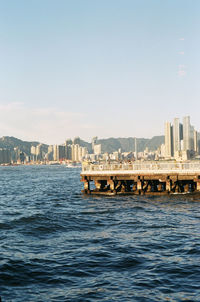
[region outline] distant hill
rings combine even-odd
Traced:
[[[102,152],[108,152],[110,153],[116,151],[120,148],[121,148],[122,152],[127,152],[136,150],[135,149],[135,140],[132,136],[128,138],[115,138],[101,139],[96,142],[102,145]],[[31,146],[36,146],[41,143],[39,142],[32,141],[30,142],[21,140],[14,137],[11,137],[5,136],[1,138],[0,139],[0,148],[7,148],[11,150],[12,150],[17,147],[28,155],[30,155],[30,152]],[[152,151],[156,150],[163,142],[164,144],[164,136],[154,136],[154,137],[150,139],[142,138],[137,138],[137,151],[139,152],[143,151],[147,147]],[[84,141],[79,138],[78,137],[76,142],[75,140],[74,142],[79,144],[84,147],[87,147],[88,151],[92,152],[92,144]],[[42,150],[46,153],[48,149],[48,145],[44,144],[42,144]],[[72,139],[71,141],[69,138],[68,143],[72,143]]]
[[[30,155],[30,152],[31,146],[36,146],[41,143],[37,142],[33,141],[33,142],[24,141],[14,137],[3,136],[5,137],[0,138],[0,148],[7,148],[11,150],[12,150],[17,147],[22,151],[26,153],[28,155]],[[48,148],[48,145],[44,144],[42,144],[42,150],[45,152],[47,152]]]
[[[135,140],[132,136],[128,138],[114,138],[102,139],[98,140],[98,143],[102,144],[102,152],[112,152],[118,150],[120,147],[123,153],[124,152],[135,151]],[[137,138],[137,151],[140,152],[144,151],[147,147],[152,151],[156,150],[160,145],[164,143],[164,136],[154,136],[154,137],[150,139],[142,138]]]

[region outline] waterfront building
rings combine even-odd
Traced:
[[[71,154],[70,155],[68,158],[68,159],[72,159],[70,160],[78,162],[80,161],[84,158],[86,158],[86,156],[88,153],[88,151],[86,147],[83,147],[77,144],[72,144],[70,147]]]
[[[20,163],[24,164],[26,158],[26,154],[24,152],[20,152],[19,158],[20,162]]]
[[[53,152],[54,148],[53,145],[49,145],[48,148],[48,152],[44,155],[44,159],[48,161],[52,161],[53,159]]]
[[[57,147],[59,146],[55,145],[53,147],[53,160],[56,161],[58,160],[58,148]]]
[[[49,145],[48,148],[48,153],[54,152],[53,151],[53,145]]]
[[[42,160],[42,144],[38,144],[40,145],[37,145],[35,149],[36,149],[36,153],[35,153],[37,161],[38,160]]]
[[[71,146],[71,160],[74,161],[75,161],[75,146],[73,143]]]
[[[79,156],[79,161],[81,161],[85,158],[86,158],[87,153],[87,149],[88,148],[79,146],[79,153],[78,158]]]
[[[31,153],[32,155],[36,155],[36,147],[35,146],[31,146]]]
[[[79,145],[77,144],[75,144],[74,149],[74,159],[75,161],[79,161]]]
[[[61,145],[54,145],[53,152],[53,157],[54,161],[59,161],[64,159],[65,157],[65,146]]]
[[[71,160],[72,158],[72,151],[71,144],[68,144],[66,140],[65,145],[65,157],[67,160]]]

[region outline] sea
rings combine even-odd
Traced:
[[[102,301],[139,301],[143,302],[164,301],[200,301],[200,196],[194,195],[150,196],[114,196],[110,197],[84,196],[81,192],[83,185],[80,181],[80,168],[71,168],[64,166],[41,166],[18,166],[0,167],[0,296],[2,302],[57,301],[83,302]]]

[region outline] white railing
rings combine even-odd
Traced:
[[[176,170],[178,171],[183,170],[190,171],[199,170],[200,172],[200,161],[191,161],[189,162],[152,162],[132,163],[109,163],[111,164],[106,163],[102,164],[91,164],[93,163],[85,164],[83,162],[82,168],[82,172],[103,171],[129,171],[127,170],[134,171],[156,170]]]

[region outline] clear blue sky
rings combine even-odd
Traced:
[[[126,137],[130,136],[147,137],[164,134],[164,121],[190,114],[192,124],[200,130],[200,29],[200,0],[194,0],[95,0],[5,0],[0,3],[0,136],[12,135],[29,140],[35,139],[49,143],[62,143],[66,138],[78,135],[87,140],[96,134],[100,137]]]

